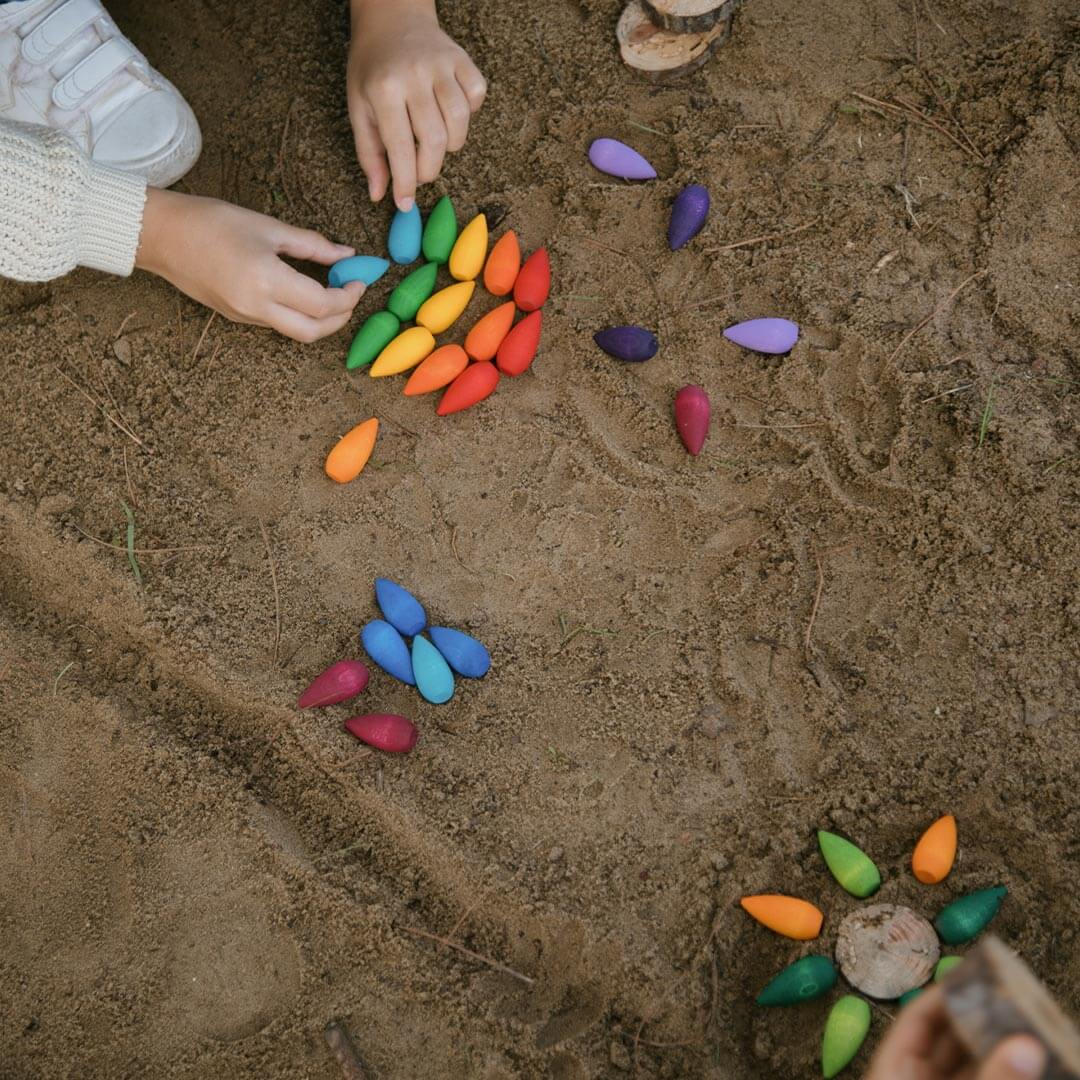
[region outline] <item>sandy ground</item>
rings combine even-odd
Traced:
[[[931,914],[960,892],[1004,881],[1012,892],[996,925],[1073,1011],[1080,1011],[1077,764],[1080,525],[1079,28],[1068,0],[749,3],[729,47],[683,85],[657,91],[624,72],[613,49],[614,0],[457,0],[445,19],[492,80],[469,145],[422,201],[450,192],[462,215],[496,204],[530,247],[548,243],[557,275],[541,361],[479,409],[447,421],[388,381],[343,373],[347,333],[309,348],[223,322],[145,275],[121,282],[83,271],[50,286],[0,287],[0,1077],[337,1078],[319,1033],[342,1019],[375,1078],[813,1077],[827,1001],[768,1013],[752,997],[776,970],[809,949],[755,926],[734,904],[743,892],[794,891],[825,909],[824,950],[853,904],[822,868],[812,830],[832,826],[860,842],[886,874],[881,896]],[[344,4],[116,0],[117,19],[191,99],[206,131],[206,152],[183,189],[230,198],[379,252],[389,214],[363,199],[343,101]],[[408,759],[375,756],[340,731],[348,708],[299,715],[290,704],[315,671],[356,649],[377,574],[410,584],[439,620],[470,628],[492,646],[495,671],[439,709],[377,674],[363,705],[415,716],[423,741]],[[961,820],[961,860],[945,886],[918,886],[905,864],[919,830],[946,809]],[[320,472],[335,437],[373,412],[385,422],[372,464],[356,484],[337,489]],[[757,358],[720,339],[725,324],[770,312],[799,320],[804,334],[789,358]],[[586,164],[587,141],[600,134],[627,138],[654,160],[663,179],[643,187],[607,180]],[[704,234],[674,256],[664,244],[669,198],[690,181],[709,185],[716,209]],[[671,398],[688,381],[712,395],[715,425],[703,456],[689,460],[672,432]],[[663,348],[649,364],[623,367],[592,346],[593,330],[627,320],[655,328]],[[851,94],[914,101],[959,138],[871,106]],[[533,979],[531,986],[409,932],[445,934]],[[122,413],[141,446],[110,425],[58,370]],[[124,500],[136,519],[141,588],[122,549]],[[280,663],[262,522],[280,583]],[[811,224],[797,235],[742,250],[710,249]]]

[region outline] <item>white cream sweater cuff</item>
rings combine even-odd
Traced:
[[[44,281],[59,277],[79,265],[121,275],[129,275],[134,267],[146,197],[145,180],[93,163],[63,132],[0,120],[0,275],[25,281]]]

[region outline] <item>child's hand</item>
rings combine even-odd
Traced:
[[[312,342],[344,327],[365,289],[359,281],[340,289],[327,288],[281,261],[281,255],[328,265],[355,252],[352,248],[335,244],[315,232],[299,229],[260,214],[220,201],[149,188],[136,265],[161,276],[193,298],[237,322],[267,326],[301,342]]]
[[[471,114],[480,108],[486,93],[486,81],[467,54],[438,25],[433,0],[352,0],[352,38],[348,69],[348,104],[359,162],[368,180],[372,200],[382,199],[392,174],[394,201],[399,209],[410,210],[418,183],[429,183],[439,175],[446,152],[460,150],[465,143]]]
[[[864,1080],[1034,1080],[1042,1075],[1046,1059],[1045,1051],[1035,1038],[1016,1036],[1003,1040],[980,1066],[974,1064],[951,1027],[940,987],[934,987],[903,1008],[878,1050]]]

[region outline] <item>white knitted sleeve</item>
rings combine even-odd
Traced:
[[[63,133],[47,128],[0,120],[0,275],[24,281],[43,281],[57,278],[79,265],[122,275],[132,272],[139,238],[146,195],[146,181],[94,163]]]

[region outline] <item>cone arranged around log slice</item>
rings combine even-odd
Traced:
[[[941,911],[935,920],[934,924],[942,940],[949,945],[962,945],[974,939],[996,915],[1007,893],[1006,887],[1000,886],[977,891],[955,900]]]
[[[864,1000],[854,995],[846,995],[837,1001],[830,1011],[824,1031],[822,1049],[822,1070],[825,1080],[833,1080],[855,1057],[869,1033],[871,1018],[870,1005]]]
[[[852,895],[864,899],[880,888],[881,880],[880,874],[873,862],[857,847],[849,841],[831,832],[818,830],[819,845],[827,866],[839,884]]]
[[[618,21],[616,33],[622,59],[627,66],[656,82],[665,82],[679,77],[704,64],[729,35],[732,18],[730,14],[702,33],[674,33],[656,25],[651,21],[641,0],[631,0]]]
[[[820,932],[823,920],[823,913],[812,904],[799,898],[777,894],[760,894],[741,898],[740,903],[744,910],[760,923],[777,933],[795,940],[813,940]]]
[[[837,970],[827,956],[811,955],[803,958],[784,969],[773,978],[757,997],[757,1004],[763,1006],[785,1006],[812,1000],[823,995],[837,983]]]
[[[940,955],[940,945],[934,929],[926,919],[906,907],[889,904],[875,904],[855,909],[842,922],[837,935],[836,958],[842,973],[851,985],[868,996],[884,1000],[895,1000],[908,991],[926,983],[931,977]]]
[[[954,1030],[978,1062],[989,1055],[999,1042],[1008,1035],[1023,1033],[1032,1035],[1042,1042],[1047,1051],[1048,1058],[1042,1080],[1073,1080],[1080,1075],[1080,1032],[1060,1008],[1043,985],[1019,958],[996,937],[990,935],[954,970],[943,980],[945,1002]]]
[[[697,33],[709,30],[731,13],[734,6],[732,0],[643,0],[643,6],[650,20],[655,24],[674,33],[683,34]]]

